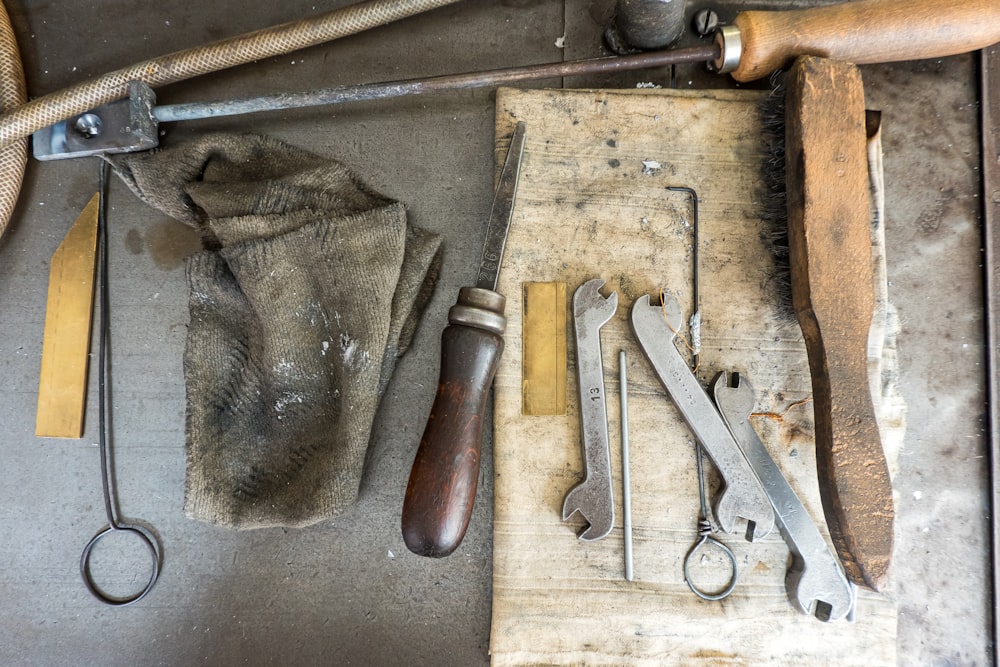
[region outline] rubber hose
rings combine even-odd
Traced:
[[[140,79],[154,88],[261,59],[274,57],[357,33],[456,2],[459,0],[371,0],[321,14],[315,17],[287,23],[145,61],[27,102],[23,71],[14,35],[5,10],[0,20],[0,151],[0,236],[10,219],[20,188],[26,157],[26,138],[34,132],[103,104],[126,97],[128,82]]]
[[[27,99],[26,87],[23,69],[15,36],[5,6],[0,2],[0,112],[6,113],[23,105]],[[0,149],[0,237],[2,237],[15,208],[23,178],[27,155],[27,139],[23,137],[10,141]]]

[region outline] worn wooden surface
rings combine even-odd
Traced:
[[[887,576],[892,554],[894,519],[892,491],[871,394],[865,390],[868,384],[867,352],[869,330],[874,308],[870,234],[864,91],[860,73],[854,65],[822,58],[801,57],[790,72],[786,105],[787,191],[792,300],[804,336],[811,369],[816,421],[816,444],[821,496],[832,537],[850,578],[859,585],[879,590]]]
[[[776,316],[773,263],[759,237],[762,230],[754,204],[762,156],[755,92],[680,93],[671,91],[502,91],[498,94],[497,137],[508,135],[517,119],[527,121],[528,133],[518,199],[499,289],[508,296],[507,351],[495,380],[495,467],[494,594],[491,648],[493,664],[895,664],[896,609],[892,594],[860,593],[857,622],[826,624],[796,612],[785,596],[784,581],[788,552],[777,531],[754,545],[728,535],[722,537],[736,552],[742,579],[730,599],[716,603],[702,602],[687,589],[682,577],[683,556],[696,539],[697,485],[691,436],[630,335],[626,316],[636,297],[665,288],[674,292],[688,315],[691,307],[691,215],[686,194],[666,191],[667,186],[694,186],[700,197],[702,347],[699,377],[704,383],[720,369],[743,372],[759,391],[757,430],[814,519],[823,520],[816,480],[811,407],[808,365],[799,326]],[[521,416],[521,284],[528,280],[567,281],[571,290],[593,277],[603,277],[620,298],[619,312],[602,330],[616,502],[621,503],[617,358],[620,348],[628,353],[635,582],[624,581],[621,511],[610,537],[587,544],[576,539],[578,524],[560,521],[561,500],[583,472],[574,392],[563,417]],[[886,441],[898,446],[902,426],[897,420]],[[569,383],[575,382],[570,344]]]

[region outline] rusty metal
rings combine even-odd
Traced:
[[[683,49],[652,52],[626,56],[605,57],[535,65],[401,81],[344,86],[299,93],[286,93],[210,103],[180,104],[154,107],[153,114],[158,122],[167,122],[304,107],[348,103],[430,93],[497,86],[523,81],[644,69],[683,63],[709,62],[718,56],[718,48],[713,44]]]
[[[709,62],[718,58],[718,47],[713,44],[684,49],[658,51],[634,55],[597,58],[399,81],[343,86],[296,93],[283,93],[233,100],[155,106],[155,95],[148,86],[135,81],[130,87],[130,97],[91,110],[38,131],[34,135],[33,154],[40,161],[147,150],[158,145],[158,123],[173,122],[308,107],[351,103],[441,92],[493,87],[524,81],[652,68],[680,63]]]

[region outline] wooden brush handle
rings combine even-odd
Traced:
[[[807,56],[798,59],[790,72],[786,105],[787,206],[793,304],[803,332],[811,371],[814,404],[818,480],[826,519],[834,544],[850,578],[857,584],[876,590],[885,582],[892,552],[894,514],[891,484],[875,415],[867,371],[867,344],[874,308],[864,94],[859,70],[848,63]]]
[[[947,56],[971,51],[1000,42],[1000,0],[860,0],[836,5],[789,11],[749,11],[740,13],[734,21],[742,39],[742,55],[732,75],[738,81],[756,80],[788,65],[798,55],[816,55],[860,64],[903,61]]]

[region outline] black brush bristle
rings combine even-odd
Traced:
[[[758,104],[758,112],[761,123],[765,155],[761,169],[761,190],[757,195],[760,218],[762,222],[761,240],[774,258],[774,273],[769,278],[766,287],[776,295],[776,301],[781,315],[793,319],[790,258],[789,253],[788,219],[786,203],[785,122],[785,105],[786,89],[783,72],[776,72],[771,78],[771,92]]]

